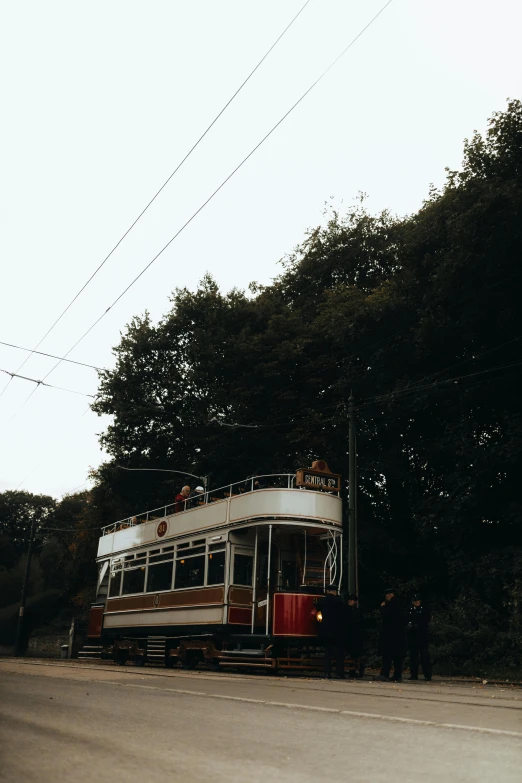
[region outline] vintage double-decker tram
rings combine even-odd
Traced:
[[[320,662],[312,656],[318,633],[315,604],[329,583],[342,584],[342,506],[339,475],[331,473],[325,462],[316,460],[311,468],[292,474],[261,476],[205,493],[181,506],[175,504],[122,520],[103,528],[98,547],[99,576],[96,602],[91,609],[88,634],[89,645],[122,664],[131,659],[140,664],[150,661],[192,668],[202,661],[212,668],[223,666],[252,666],[270,668],[308,668]]]

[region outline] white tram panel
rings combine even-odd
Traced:
[[[280,518],[299,521],[305,520],[310,521],[317,520],[323,523],[327,523],[341,526],[342,522],[341,514],[342,502],[340,498],[336,496],[310,490],[286,489],[274,489],[260,490],[235,497],[230,500],[229,518],[231,523],[262,518]]]
[[[172,538],[218,529],[243,522],[267,519],[277,519],[310,523],[315,521],[322,525],[342,526],[342,503],[339,497],[311,490],[281,489],[274,489],[256,490],[247,494],[209,503],[202,506],[155,519],[104,535],[99,540],[98,559]],[[158,536],[158,528],[161,521],[167,522],[167,530],[162,536]]]
[[[132,611],[132,619],[128,618],[131,612],[105,611],[104,626],[109,629],[113,628],[126,627],[130,624],[134,627],[149,626],[152,622],[154,626],[164,626],[175,627],[181,625],[195,625],[220,624],[224,623],[223,614],[223,603],[215,606],[194,606],[178,608],[138,610]],[[150,620],[153,613],[154,619]]]

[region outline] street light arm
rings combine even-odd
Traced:
[[[199,480],[203,481],[206,487],[207,477],[198,476],[187,471],[181,471],[170,469],[148,468],[130,468],[118,465],[115,466],[121,469],[128,471],[147,471],[162,472],[175,473],[181,475],[190,476]]]

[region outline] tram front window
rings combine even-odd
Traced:
[[[253,557],[250,555],[240,554],[236,553],[234,557],[233,585],[252,586],[253,562]]]
[[[224,584],[225,562],[225,551],[215,552],[209,553],[208,558],[207,581],[207,585]]]
[[[270,559],[268,554],[268,542],[261,542],[259,546],[259,563],[258,572],[259,586],[262,590],[268,587],[268,569],[270,560],[270,585],[271,589],[275,589],[278,584],[278,573],[279,551],[276,545],[272,543]]]
[[[110,583],[109,597],[119,596],[120,592],[121,580],[122,574],[121,570],[111,574]]]
[[[295,590],[298,586],[297,577],[297,566],[296,561],[282,560],[282,587],[285,589]]]

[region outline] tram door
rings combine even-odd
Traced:
[[[274,590],[279,586],[280,556],[279,548],[276,543],[272,543],[271,548],[270,559],[269,555],[268,541],[263,541],[259,543],[258,552],[258,562],[256,578],[257,580],[257,604],[255,624],[258,631],[264,631],[266,627],[266,613],[271,601]],[[269,572],[269,559],[270,561],[270,580],[268,580]],[[268,596],[268,588],[271,592]]]

